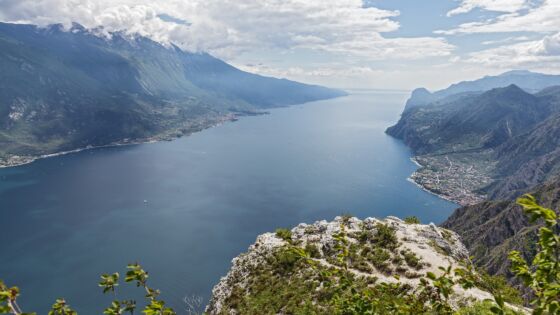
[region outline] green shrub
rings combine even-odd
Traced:
[[[505,277],[500,275],[490,275],[486,272],[482,270],[477,270],[478,275],[480,276],[479,280],[476,284],[477,287],[484,290],[489,292],[494,295],[500,295],[504,300],[506,302],[518,305],[522,304],[523,300],[519,291],[515,288],[509,285]]]
[[[291,230],[283,228],[278,228],[275,233],[277,237],[284,240],[284,241],[291,242],[292,240],[292,234]]]
[[[376,233],[373,237],[372,242],[381,247],[388,249],[394,249],[398,247],[398,240],[395,229],[386,224],[377,223],[376,226]]]
[[[530,222],[534,223],[538,220],[545,224],[539,230],[538,251],[530,265],[518,251],[512,251],[509,255],[512,265],[511,270],[525,285],[531,289],[535,297],[531,302],[534,307],[534,314],[560,314],[560,226],[557,219],[557,215],[555,211],[538,205],[534,197],[530,195],[525,195],[516,202],[522,206],[525,213],[529,216]]]
[[[358,234],[357,232],[356,238],[361,244],[365,244],[367,242],[372,240],[374,236],[373,232],[364,228],[362,228],[362,229]]]
[[[345,213],[341,215],[342,220],[343,224],[348,225],[348,224],[350,220],[353,216],[353,215],[349,213]]]
[[[389,261],[391,257],[390,253],[384,249],[382,248],[374,248],[371,254],[369,254],[368,259],[377,269],[383,272],[387,272],[390,271],[389,266]]]
[[[452,234],[450,231],[442,228],[440,228],[440,229],[445,240],[449,242],[449,243],[453,243]]]
[[[496,306],[492,301],[486,300],[487,301],[476,302],[469,306],[458,309],[454,315],[492,315],[496,314],[491,309]],[[505,315],[522,315],[522,313],[516,312],[508,308],[505,311]]]
[[[293,269],[298,261],[302,258],[300,254],[291,249],[290,247],[286,246],[277,251],[273,255],[275,259],[273,263],[280,271],[289,271]]]
[[[413,252],[407,249],[408,250],[401,250],[400,254],[401,253],[407,265],[414,268],[419,269],[422,267],[421,259]]]
[[[419,218],[415,216],[407,216],[409,217],[405,217],[404,222],[407,224],[419,224],[421,223]]]
[[[316,245],[309,243],[307,243],[304,250],[305,250],[305,252],[309,254],[310,257],[315,258],[321,258],[321,253]]]

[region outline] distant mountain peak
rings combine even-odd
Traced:
[[[529,97],[534,97],[533,95],[520,88],[517,84],[511,84],[505,87],[495,88],[484,93],[479,96],[482,98],[486,97],[497,98],[511,98],[513,97],[519,99]]]
[[[412,93],[415,94],[421,95],[424,94],[431,94],[431,92],[425,88],[423,87],[419,88],[414,89]]]
[[[521,75],[542,75],[539,73],[534,72],[527,70],[510,70],[512,71],[508,71],[501,74],[498,76],[504,76]]]
[[[502,88],[497,88],[494,90],[498,90],[510,92],[513,91],[527,93],[517,85],[515,84],[511,84],[507,86]]]
[[[536,93],[548,87],[560,85],[560,75],[543,74],[526,70],[512,70],[496,76],[488,76],[472,81],[464,81],[453,84],[447,88],[442,90],[436,91],[428,95],[425,90],[419,89],[414,90],[406,105],[405,110],[415,107],[427,105],[432,103],[459,96],[468,93],[482,93],[497,88],[509,87],[511,85],[515,85],[517,89],[521,89],[529,93]]]
[[[74,32],[81,31],[86,31],[87,29],[87,28],[80,24],[76,22],[72,22],[71,24],[70,31]]]

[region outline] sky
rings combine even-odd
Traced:
[[[188,51],[207,52],[247,71],[311,83],[343,88],[411,89],[422,86],[432,90],[443,88],[454,82],[498,74],[509,70],[524,69],[546,73],[560,74],[560,0],[156,0],[0,0],[0,21],[14,23],[28,23],[43,26],[54,23],[70,24],[76,22],[90,28],[102,26],[106,32],[119,31],[147,36],[166,45],[173,43]]]

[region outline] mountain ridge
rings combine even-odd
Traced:
[[[206,128],[238,116],[262,113],[264,109],[347,95],[342,91],[247,73],[205,53],[189,53],[173,45],[168,47],[140,35],[128,36],[121,32],[97,35],[102,30],[88,30],[76,23],[69,30],[58,24],[42,28],[32,25],[0,23],[0,67],[4,70],[0,76],[0,164],[6,166],[21,164],[40,156],[87,147],[170,139]]]
[[[477,80],[467,81],[463,81],[458,83],[452,84],[447,88],[433,92],[433,93],[424,88],[415,89],[411,94],[411,97],[406,101],[405,111],[412,108],[429,104],[443,99],[449,96],[464,93],[474,93],[486,91],[494,88],[505,87],[509,85],[514,84],[518,86],[529,93],[536,93],[546,87],[560,85],[560,75],[555,75],[538,73],[525,70],[511,70],[496,76],[486,76]]]

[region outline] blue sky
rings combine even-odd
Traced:
[[[526,69],[550,73],[560,73],[560,0],[293,0],[0,0],[0,21],[39,24],[78,22],[90,28],[102,26],[108,32],[118,30],[147,36],[164,44],[174,43],[186,50],[209,52],[243,69],[267,75],[344,88],[366,88],[411,89],[420,85],[433,89],[442,88],[454,82],[503,72],[514,69]]]

